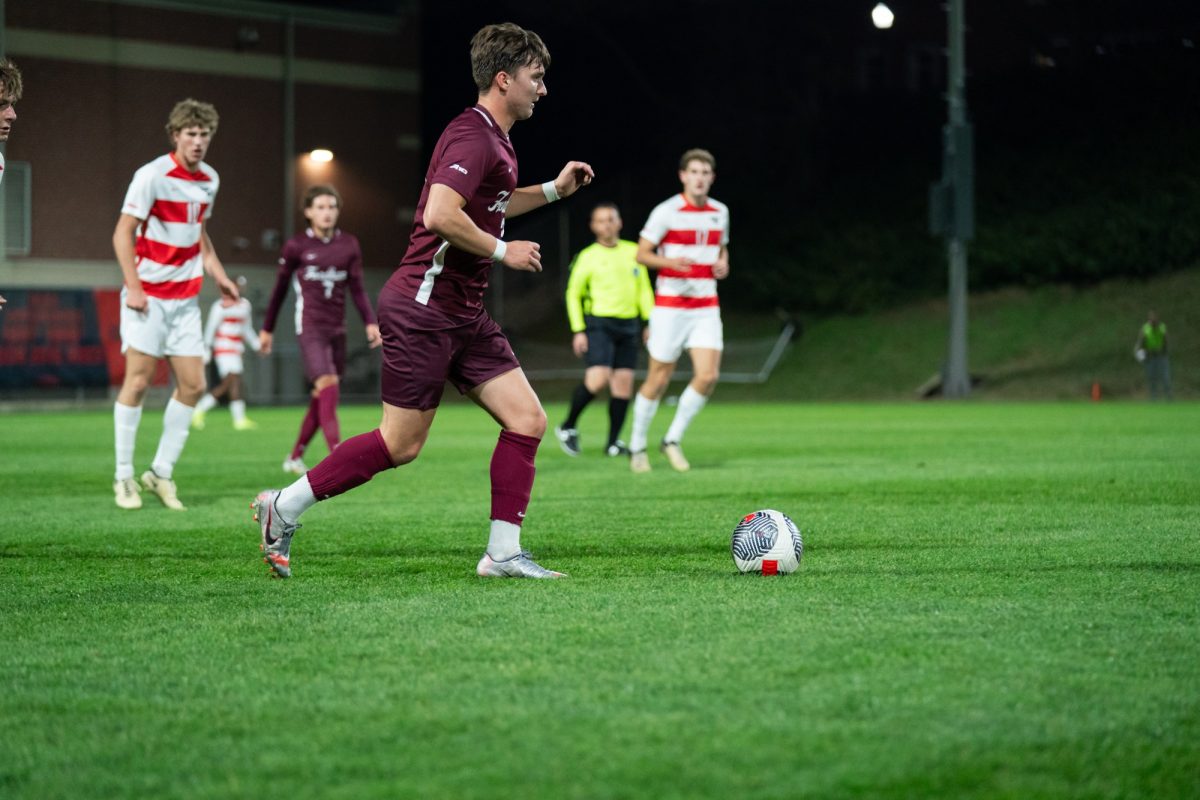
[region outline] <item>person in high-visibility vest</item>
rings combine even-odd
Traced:
[[[1150,311],[1147,320],[1141,328],[1135,351],[1135,355],[1144,363],[1149,391],[1151,399],[1171,399],[1171,385],[1168,349],[1167,329],[1165,323],[1161,322],[1154,311]]]
[[[574,389],[567,417],[555,430],[560,446],[568,455],[577,456],[581,453],[577,423],[579,416],[595,396],[607,386],[609,393],[609,433],[604,452],[609,456],[629,455],[628,447],[619,439],[633,391],[634,372],[640,348],[649,333],[646,324],[655,302],[646,268],[636,261],[637,243],[619,239],[622,222],[616,204],[604,201],[593,209],[589,225],[597,241],[578,253],[572,264],[566,295],[568,317],[573,335],[572,347],[576,356],[585,359],[586,369],[582,382]]]

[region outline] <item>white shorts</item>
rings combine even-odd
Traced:
[[[650,315],[647,348],[650,356],[659,362],[676,363],[684,350],[696,348],[723,351],[723,327],[718,306],[699,309],[687,309],[659,306],[655,306]]]
[[[205,352],[202,331],[201,313],[197,297],[166,300],[147,296],[147,309],[143,312],[132,310],[126,304],[126,290],[122,288],[120,328],[123,354],[130,348],[157,358],[168,356],[193,356],[202,358]]]
[[[239,354],[217,354],[214,359],[216,368],[219,376],[223,378],[230,374],[242,374],[244,370],[243,356]]]

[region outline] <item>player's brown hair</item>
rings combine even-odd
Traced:
[[[219,121],[219,116],[214,105],[189,98],[177,103],[170,113],[165,129],[170,137],[177,132],[189,127],[196,126],[207,128],[212,136],[216,133]]]
[[[10,59],[6,58],[0,61],[0,90],[5,100],[12,104],[20,100],[23,92],[23,83],[21,73],[17,66]]]
[[[714,156],[707,150],[700,148],[692,148],[685,152],[681,158],[679,166],[680,171],[686,170],[689,163],[694,160],[698,160],[707,163],[714,172],[716,169]]]
[[[496,74],[503,72],[514,74],[521,66],[530,66],[536,63],[547,69],[550,64],[550,55],[542,39],[535,33],[524,29],[513,23],[501,23],[486,26],[478,31],[471,40],[471,55],[472,75],[480,94],[488,91]]]
[[[310,208],[317,197],[324,196],[331,196],[335,199],[338,210],[342,208],[342,197],[336,188],[329,184],[320,184],[311,186],[306,190],[303,198],[304,202],[303,206],[305,209]]]

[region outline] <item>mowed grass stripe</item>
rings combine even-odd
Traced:
[[[1196,520],[1200,518],[1200,408],[1194,405],[735,405],[716,402],[698,419],[686,445],[694,470],[679,476],[654,457],[655,472],[633,477],[624,461],[599,456],[606,421],[599,405],[583,417],[584,457],[570,460],[546,441],[524,540],[540,560],[573,576],[555,583],[482,582],[472,572],[486,538],[487,470],[496,428],[473,406],[447,404],[420,460],[310,511],[295,542],[292,581],[268,581],[247,504],[259,489],[275,485],[300,412],[257,408],[258,432],[234,433],[220,411],[190,441],[176,476],[188,513],[168,513],[151,498],[142,512],[122,513],[111,502],[111,416],[103,413],[7,415],[0,489],[0,788],[5,797],[1028,797],[1188,797],[1200,779],[1200,602]],[[797,519],[806,537],[806,557],[799,573],[779,580],[736,575],[727,536],[742,514],[760,507],[777,507]],[[137,465],[143,470],[156,444],[158,415],[144,418]],[[377,423],[377,409],[345,409],[343,430],[365,430]],[[651,436],[670,422],[664,407]]]

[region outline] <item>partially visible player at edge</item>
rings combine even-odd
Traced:
[[[307,381],[312,385],[310,402],[293,449],[282,465],[284,471],[302,475],[307,470],[301,458],[319,426],[331,453],[340,441],[340,429],[337,413],[341,378],[344,374],[346,359],[345,296],[347,287],[364,323],[368,345],[374,349],[382,343],[379,327],[364,288],[361,249],[357,238],[336,228],[343,200],[332,185],[314,185],[305,192],[303,213],[311,225],[287,241],[282,248],[277,277],[259,337],[264,355],[272,351],[275,324],[290,282],[296,293],[295,327]]]
[[[124,381],[114,406],[116,465],[114,492],[117,506],[127,509],[141,508],[140,488],[134,480],[133,456],[144,396],[160,359],[166,358],[177,384],[165,410],[161,439],[151,467],[141,477],[142,486],[156,494],[167,508],[184,511],[171,474],[186,443],[194,407],[205,390],[203,359],[205,351],[198,298],[205,271],[213,277],[224,295],[238,300],[238,286],[228,278],[205,228],[219,187],[218,173],[203,161],[219,122],[214,106],[190,98],[174,105],[165,128],[175,149],[136,170],[113,235],[113,246],[123,277],[120,331],[126,360]]]
[[[682,155],[678,172],[683,191],[655,207],[639,237],[638,262],[657,271],[655,307],[650,316],[649,363],[646,379],[635,396],[630,444],[632,472],[648,472],[651,468],[646,452],[649,427],[682,352],[688,350],[694,375],[679,399],[674,418],[659,447],[673,468],[683,472],[691,468],[680,447],[685,431],[711,395],[717,383],[723,346],[723,330],[715,281],[729,275],[729,208],[708,195],[715,178],[715,159],[707,150],[693,148]]]
[[[478,102],[450,122],[436,144],[417,207],[408,251],[380,294],[378,308],[383,339],[382,422],[378,429],[349,439],[289,488],[262,492],[254,502],[265,559],[277,576],[290,577],[290,546],[300,515],[314,504],[360,486],[379,472],[414,461],[426,441],[447,379],[486,411],[502,426],[491,461],[491,529],[486,550],[475,571],[482,577],[560,578],[563,574],[540,567],[521,546],[520,535],[532,489],[536,451],[546,428],[546,415],[501,329],[482,308],[483,296],[493,261],[521,271],[542,271],[539,243],[502,239],[506,216],[517,216],[574,193],[595,176],[589,164],[570,160],[554,180],[518,188],[517,161],[508,133],[515,122],[531,118],[536,102],[547,94],[544,78],[551,57],[539,36],[512,23],[484,26],[471,40],[472,73],[479,91]]]
[[[22,77],[18,67],[8,58],[0,60],[0,142],[7,142],[12,128],[12,124],[17,118],[14,106],[20,100],[23,90]],[[2,181],[5,164],[4,154],[0,151],[0,181]],[[6,303],[4,297],[0,295],[0,311]]]

